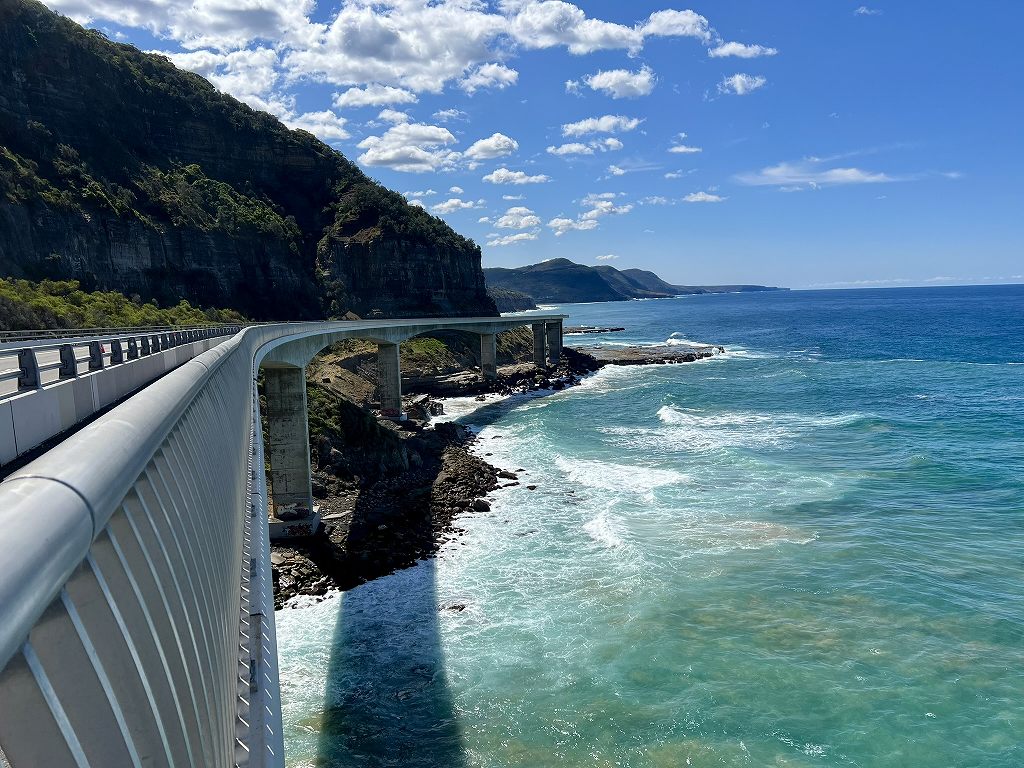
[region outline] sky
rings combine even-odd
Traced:
[[[50,7],[115,39],[161,53],[253,107],[271,112],[291,127],[309,130],[359,164],[369,175],[440,217],[482,246],[484,266],[518,266],[561,256],[583,263],[652,269],[671,283],[756,283],[802,288],[1024,282],[1024,49],[1014,39],[1024,20],[1024,3],[1014,0],[956,3],[939,0],[878,0],[867,5],[841,0],[716,0],[691,7],[666,0],[567,2],[548,0],[45,0]]]

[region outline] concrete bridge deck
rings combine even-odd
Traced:
[[[272,505],[288,508],[292,525],[313,527],[303,368],[316,352],[343,338],[362,338],[377,342],[383,405],[401,410],[399,343],[407,338],[442,330],[460,330],[480,336],[482,376],[495,376],[495,334],[520,326],[533,326],[535,361],[542,366],[561,352],[562,316],[547,316],[269,324],[243,328],[204,349],[190,347],[151,383],[0,483],[0,546],[4,554],[0,587],[0,762],[13,766],[282,766],[283,757],[270,560],[266,457],[276,495]],[[64,403],[53,391],[86,381],[98,392],[142,357],[84,370],[50,384],[37,380],[0,404],[27,401],[20,414],[51,414]],[[264,440],[255,379],[264,370],[268,429]],[[212,339],[184,338],[160,354]]]

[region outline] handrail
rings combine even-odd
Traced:
[[[0,744],[14,768],[30,765],[281,766],[283,755],[267,527],[266,479],[255,378],[267,355],[277,364],[294,350],[307,354],[344,337],[380,338],[389,345],[440,326],[487,334],[518,325],[564,319],[554,318],[473,318],[280,324],[247,327],[163,376],[0,483],[0,524],[5,552],[0,590]]]

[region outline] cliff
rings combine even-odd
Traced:
[[[390,316],[495,314],[495,306],[485,293],[479,247],[434,217],[366,177],[354,164],[307,132],[289,130],[277,120],[222,94],[200,76],[178,70],[167,60],[109,40],[47,10],[33,0],[0,0],[0,277],[77,279],[85,290],[116,290],[167,306],[184,299],[197,306],[231,307],[254,319],[301,319],[378,311]]]
[[[486,268],[484,273],[488,289],[495,296],[499,290],[525,293],[538,302],[568,303],[614,301],[644,298],[663,298],[687,294],[696,294],[786,290],[779,288],[753,285],[685,286],[669,284],[652,271],[636,269],[620,270],[608,265],[592,267],[575,263],[562,257],[535,264],[516,268]]]

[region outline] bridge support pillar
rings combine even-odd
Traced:
[[[313,535],[320,524],[312,502],[305,373],[303,367],[264,367],[264,389],[267,405],[267,443],[270,467],[271,492],[275,521],[271,523],[271,538],[278,539]]]
[[[547,322],[546,327],[548,352],[549,360],[552,365],[556,365],[560,362],[562,346],[562,324],[559,320],[558,322]]]
[[[545,344],[546,324],[543,322],[532,324],[534,345],[533,361],[536,367],[541,368],[546,368],[546,363]]]
[[[380,396],[381,411],[383,415],[398,418],[402,417],[400,353],[398,344],[379,343],[377,360],[378,376],[378,385]]]
[[[496,344],[496,334],[482,334],[480,337],[480,362],[481,372],[484,379],[497,379]]]

